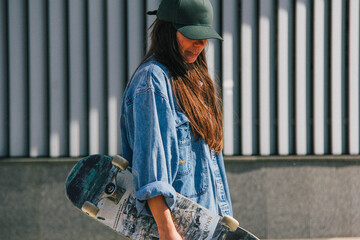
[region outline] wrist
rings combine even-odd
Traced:
[[[163,236],[169,236],[175,232],[177,232],[175,227],[173,223],[166,223],[162,224],[158,224],[158,228],[160,239]]]

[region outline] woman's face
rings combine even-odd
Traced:
[[[203,50],[205,47],[207,43],[207,39],[197,40],[192,40],[187,38],[177,31],[176,35],[179,46],[179,49],[183,57],[187,63],[191,63],[195,62],[197,58]]]

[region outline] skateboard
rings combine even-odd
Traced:
[[[92,218],[111,228],[124,237],[135,240],[155,239],[159,239],[157,227],[155,220],[151,216],[138,215],[136,208],[135,190],[132,183],[132,177],[131,168],[126,160],[119,156],[112,157],[104,155],[91,155],[80,160],[71,170],[66,180],[65,192],[67,197],[75,207],[85,213]],[[249,232],[239,226],[239,224],[236,220],[229,216],[222,217],[178,193],[177,198],[172,214],[175,225],[179,233],[184,240],[197,239],[258,240],[258,238]]]

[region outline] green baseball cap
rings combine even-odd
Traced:
[[[156,12],[156,16],[161,20],[167,21],[173,23],[174,26],[181,34],[190,39],[196,40],[201,39],[218,39],[223,40],[221,36],[217,33],[211,25],[213,20],[213,9],[211,4],[209,0],[162,0],[159,7],[157,11],[147,13],[153,16]]]

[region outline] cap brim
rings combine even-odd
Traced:
[[[187,38],[194,40],[205,39],[216,39],[223,40],[221,36],[210,26],[200,25],[184,25],[174,24],[175,28],[184,36]]]

